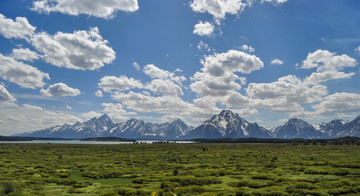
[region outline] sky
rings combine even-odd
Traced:
[[[117,123],[133,118],[155,123],[168,122],[180,118],[190,125],[196,126],[224,109],[230,109],[249,121],[265,127],[274,127],[282,124],[291,118],[300,118],[314,124],[340,118],[349,121],[360,114],[360,71],[359,67],[360,53],[360,2],[356,0],[197,0],[91,0],[1,0],[0,5],[0,135],[8,135],[36,130],[66,123],[70,124],[107,114]]]

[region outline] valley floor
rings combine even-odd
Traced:
[[[210,144],[200,143],[198,144],[149,144],[93,145],[37,144],[0,144],[0,195],[6,194],[13,195],[318,195],[360,195],[360,146],[348,145],[337,146],[274,144]]]

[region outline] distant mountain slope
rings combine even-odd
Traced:
[[[91,119],[85,122],[77,122],[73,125],[65,124],[52,127],[36,131],[19,134],[15,136],[31,137],[54,138],[82,138],[105,137],[116,137],[132,139],[165,139],[169,140],[178,139],[198,139],[205,138],[209,139],[220,138],[278,138],[283,139],[302,138],[307,139],[330,138],[336,138],[349,136],[356,137],[360,137],[360,116],[352,121],[347,122],[337,119],[329,122],[313,126],[302,120],[295,118],[288,120],[285,124],[275,128],[267,129],[258,125],[257,123],[251,123],[229,110],[224,110],[217,114],[194,129],[179,119],[172,122],[168,122],[160,124],[156,123],[146,123],[142,120],[138,119],[132,119],[119,123],[115,123],[105,114],[100,117]]]
[[[352,121],[345,123],[341,131],[340,131],[333,137],[342,137],[349,136],[356,137],[360,137],[360,116],[357,117],[357,118]]]
[[[346,122],[340,119],[336,119],[334,120],[333,120],[328,123],[323,123],[319,125],[319,130],[327,135],[328,135],[329,138],[336,137],[344,128],[344,124],[345,126]]]
[[[185,137],[189,139],[202,138],[237,138],[248,137],[267,138],[271,138],[269,131],[262,127],[261,127],[256,123],[250,123],[236,114],[229,110],[222,110],[219,115],[214,115],[210,120],[206,120],[204,123],[188,133]]]
[[[65,124],[60,126],[56,126],[41,130],[32,132],[27,132],[22,134],[18,134],[18,136],[33,137],[48,137],[71,138],[78,138],[101,137],[113,137],[145,139],[176,139],[186,134],[192,128],[187,125],[181,120],[176,120],[171,123],[156,124],[150,123],[145,123],[141,120],[135,119],[131,119],[121,123],[116,124],[105,114],[98,118],[93,118],[88,121],[82,123],[78,122],[72,125]]]
[[[284,124],[285,125],[280,126],[275,129],[274,136],[275,138],[290,139],[297,138],[312,139],[325,137],[326,135],[320,131],[316,129],[311,125],[301,119],[293,118],[289,120]]]
[[[19,136],[34,137],[50,137],[73,138],[80,138],[95,137],[99,137],[101,136],[108,131],[108,129],[113,127],[115,125],[108,116],[105,114],[98,118],[93,118],[88,121],[83,123],[77,122],[75,124],[71,125],[65,124],[60,126],[56,126],[41,130],[32,132],[27,132],[19,135]]]

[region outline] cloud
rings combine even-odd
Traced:
[[[80,115],[82,119],[84,119],[86,121],[95,117],[97,118],[103,115],[104,114],[93,111],[89,111],[91,112],[83,113]]]
[[[164,79],[171,78],[175,75],[174,74],[170,72],[159,68],[152,64],[147,64],[143,69],[144,73],[152,78],[157,78]]]
[[[183,70],[179,68],[177,68],[173,71],[176,72],[183,72]]]
[[[323,96],[327,95],[327,87],[322,85],[306,86],[300,79],[293,75],[288,75],[290,76],[285,76],[280,78],[276,81],[271,83],[250,83],[247,88],[246,91],[249,96],[253,98],[270,99],[275,99],[284,98],[287,102],[292,103],[290,102],[299,103],[311,103],[321,101]]]
[[[235,81],[243,79],[234,73],[237,72],[248,74],[263,67],[263,63],[258,57],[239,51],[233,50],[229,50],[228,52],[206,56],[201,62],[204,65],[200,72],[196,72],[192,78],[193,82],[189,87],[200,96],[205,96],[209,95],[214,96],[226,96],[229,92],[240,89],[241,85]]]
[[[71,69],[84,70],[95,70],[100,68],[107,64],[112,63],[115,58],[115,53],[112,48],[106,45],[108,41],[102,38],[97,27],[93,27],[88,31],[81,30],[70,33],[57,32],[54,36],[50,35],[45,32],[35,34],[31,39],[31,42],[35,49],[43,54],[43,57],[46,62],[59,67],[63,67]]]
[[[301,69],[308,69],[317,68],[316,71],[309,76],[304,79],[304,83],[310,84],[316,84],[330,80],[337,79],[348,79],[352,77],[352,76],[356,74],[352,72],[346,73],[339,71],[347,67],[353,67],[357,65],[357,61],[355,59],[348,56],[344,54],[338,56],[336,53],[332,53],[326,50],[318,50],[308,54],[307,58],[303,62]]]
[[[187,79],[185,77],[181,75],[182,76],[176,76],[176,74],[172,72],[170,72],[166,70],[161,69],[156,66],[152,64],[148,64],[143,68],[143,72],[151,78],[165,79],[169,79],[174,81],[180,84]]]
[[[24,39],[28,40],[33,34],[36,29],[36,27],[32,26],[25,17],[16,17],[15,21],[11,19],[5,17],[4,15],[0,14],[0,34],[4,36],[5,38],[9,39],[13,38],[18,39]]]
[[[318,104],[311,106],[316,110],[315,114],[316,113],[324,115],[338,114],[355,112],[358,113],[360,112],[360,96],[359,94],[343,92],[338,92],[331,95],[326,96],[323,101]]]
[[[80,94],[80,91],[77,89],[72,88],[63,83],[55,83],[57,84],[50,85],[46,90],[42,89],[41,90],[40,92],[45,96],[52,97],[57,97],[72,96],[76,96]]]
[[[285,63],[281,60],[279,59],[275,59],[271,61],[270,64],[273,65],[281,65]]]
[[[208,22],[204,22],[204,23],[201,21],[199,21],[199,23],[195,25],[194,24],[194,28],[193,33],[198,35],[201,36],[211,36],[214,31],[215,26]]]
[[[104,76],[104,77],[100,79],[100,83],[98,83],[99,87],[103,89],[106,92],[111,92],[112,90],[123,91],[129,90],[135,88],[143,88],[143,84],[138,80],[133,79],[135,78],[128,78],[127,76],[123,75],[119,77],[113,76]]]
[[[45,84],[43,80],[46,79],[50,79],[49,74],[40,71],[36,68],[24,63],[16,61],[16,60],[10,57],[2,56],[4,55],[0,54],[0,77],[5,80],[7,80],[13,83],[17,84],[23,88],[27,88],[34,89],[39,87],[43,87]]]
[[[205,50],[209,52],[210,52],[211,49],[209,48],[208,44],[207,44],[202,41],[200,41],[197,46],[198,49],[201,50]]]
[[[242,45],[240,48],[242,51],[251,53],[255,52],[255,49],[251,46],[246,45]]]
[[[356,48],[353,50],[358,54],[360,54],[360,46]]]
[[[325,71],[323,72],[314,72],[309,76],[304,79],[304,83],[308,85],[312,85],[321,83],[329,80],[340,79],[349,79],[356,74],[352,72],[350,73],[346,73],[338,71]]]
[[[93,0],[90,2],[87,0],[75,0],[77,1],[71,0],[38,0],[34,1],[31,10],[41,13],[46,13],[48,14],[52,12],[59,12],[64,14],[73,15],[85,14],[91,16],[102,18],[109,18],[113,17],[117,10],[128,12],[136,12],[139,8],[137,0]]]
[[[0,84],[0,103],[3,102],[9,102],[16,101],[16,100],[7,90],[4,86]]]
[[[123,106],[119,103],[103,103],[100,105],[104,107],[103,111],[106,113],[126,113],[126,112],[123,108]]]
[[[260,108],[267,109],[273,112],[280,113],[291,113],[296,112],[303,111],[303,107],[300,104],[292,102],[289,102],[285,99],[283,97],[270,99],[272,98],[264,99],[250,98],[241,94],[237,92],[233,92],[228,96],[224,97],[224,103],[229,107],[243,107],[256,108]]]
[[[13,49],[11,56],[12,57],[15,59],[20,60],[26,61],[33,62],[33,60],[36,60],[40,58],[40,55],[37,53],[27,48],[20,48],[16,49]]]
[[[195,0],[191,3],[190,7],[191,7],[193,11],[203,13],[207,12],[217,19],[224,19],[226,15],[226,14],[230,14],[234,15],[240,13],[238,12],[242,12],[247,5],[247,3],[243,3],[243,1],[241,0]]]
[[[332,53],[326,50],[321,50],[319,49],[312,53],[309,53],[307,57],[303,62],[302,66],[300,67],[303,69],[308,69],[317,68],[317,72],[331,71],[337,71],[347,67],[353,67],[357,65],[357,61],[349,56],[344,54],[340,55],[335,54],[337,53]]]
[[[137,62],[133,62],[132,65],[136,70],[140,70],[140,66]]]
[[[254,55],[251,55],[240,51],[234,50],[230,50],[225,53],[216,53],[213,55],[206,56],[206,58],[201,62],[204,66],[203,70],[209,73],[214,76],[220,76],[227,71],[234,72],[238,72],[248,74],[256,70],[263,68],[264,64],[259,58]]]
[[[326,112],[321,112],[320,108],[324,108],[324,106],[332,100],[336,100],[341,102],[339,97],[344,97],[344,101],[347,97],[342,94],[342,96],[328,95],[328,91],[327,86],[320,84],[326,81],[330,80],[351,78],[355,73],[352,72],[348,73],[338,71],[346,67],[353,67],[357,64],[356,60],[346,55],[337,55],[328,51],[322,50],[318,50],[313,53],[309,53],[307,57],[303,62],[302,69],[306,69],[317,68],[316,71],[303,79],[299,78],[295,75],[291,75],[280,77],[277,81],[268,83],[250,83],[246,89],[246,92],[249,97],[244,96],[239,93],[235,93],[227,98],[226,103],[232,106],[238,106],[270,109],[272,111],[284,113],[290,113],[290,116],[319,116],[323,115],[327,112],[331,113],[331,111],[322,109]],[[318,111],[316,112],[311,112],[307,111],[300,105],[305,103],[308,104],[321,103],[311,106]]]
[[[143,112],[168,113],[172,114],[177,113],[182,113],[191,109],[191,104],[190,104],[175,96],[164,96],[154,97],[149,95],[145,95],[141,93],[136,93],[131,91],[127,93],[116,92],[112,95],[113,99],[120,102],[128,108],[133,110],[137,112]]]
[[[123,121],[129,119],[128,115],[136,115],[136,113],[134,112],[127,112],[120,103],[103,103],[100,105],[104,107],[103,112],[108,114],[111,119],[117,122]]]
[[[232,111],[238,114],[240,115],[238,116],[245,116],[256,115],[260,112],[258,110],[251,108],[244,108],[242,109],[232,109]]]
[[[271,3],[275,5],[279,5],[284,3],[288,1],[289,0],[261,0],[262,3],[266,2]]]
[[[163,95],[174,96],[183,95],[183,92],[181,87],[175,84],[172,80],[166,79],[155,79],[151,81],[151,82],[147,84],[145,88],[150,90],[155,93],[159,95]]]
[[[81,119],[73,115],[59,111],[53,110],[49,110],[33,105],[25,104],[21,106],[5,107],[1,107],[0,112],[0,121],[4,122],[1,127],[2,129],[2,135],[12,135],[12,134],[38,130],[58,125],[61,125],[65,123],[74,123],[81,120]]]
[[[103,94],[101,90],[97,90],[95,93],[96,96],[99,97],[103,97]]]
[[[72,107],[68,105],[67,105],[64,107],[68,110],[72,110]]]

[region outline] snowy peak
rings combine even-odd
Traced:
[[[337,119],[333,120],[328,123],[323,123],[319,125],[319,130],[324,133],[328,135],[328,137],[333,137],[340,133],[346,123],[346,122],[340,119]]]
[[[214,115],[210,120],[206,120],[203,124],[188,133],[187,138],[233,138],[248,137],[269,138],[270,136],[269,132],[264,128],[259,126],[255,123],[250,123],[241,117],[237,114],[229,110],[222,110],[219,115]]]
[[[277,138],[281,138],[288,139],[296,138],[313,139],[322,137],[324,134],[320,131],[313,127],[313,126],[302,120],[297,118],[292,118],[287,121],[284,125],[277,127],[273,135]]]
[[[221,135],[224,136],[226,135],[226,130],[233,125],[234,127],[234,124],[238,124],[240,122],[244,121],[244,120],[240,118],[238,114],[234,113],[230,110],[222,110],[219,115],[215,115],[209,120],[205,121],[205,124],[209,123],[209,124],[213,126],[219,130]]]

